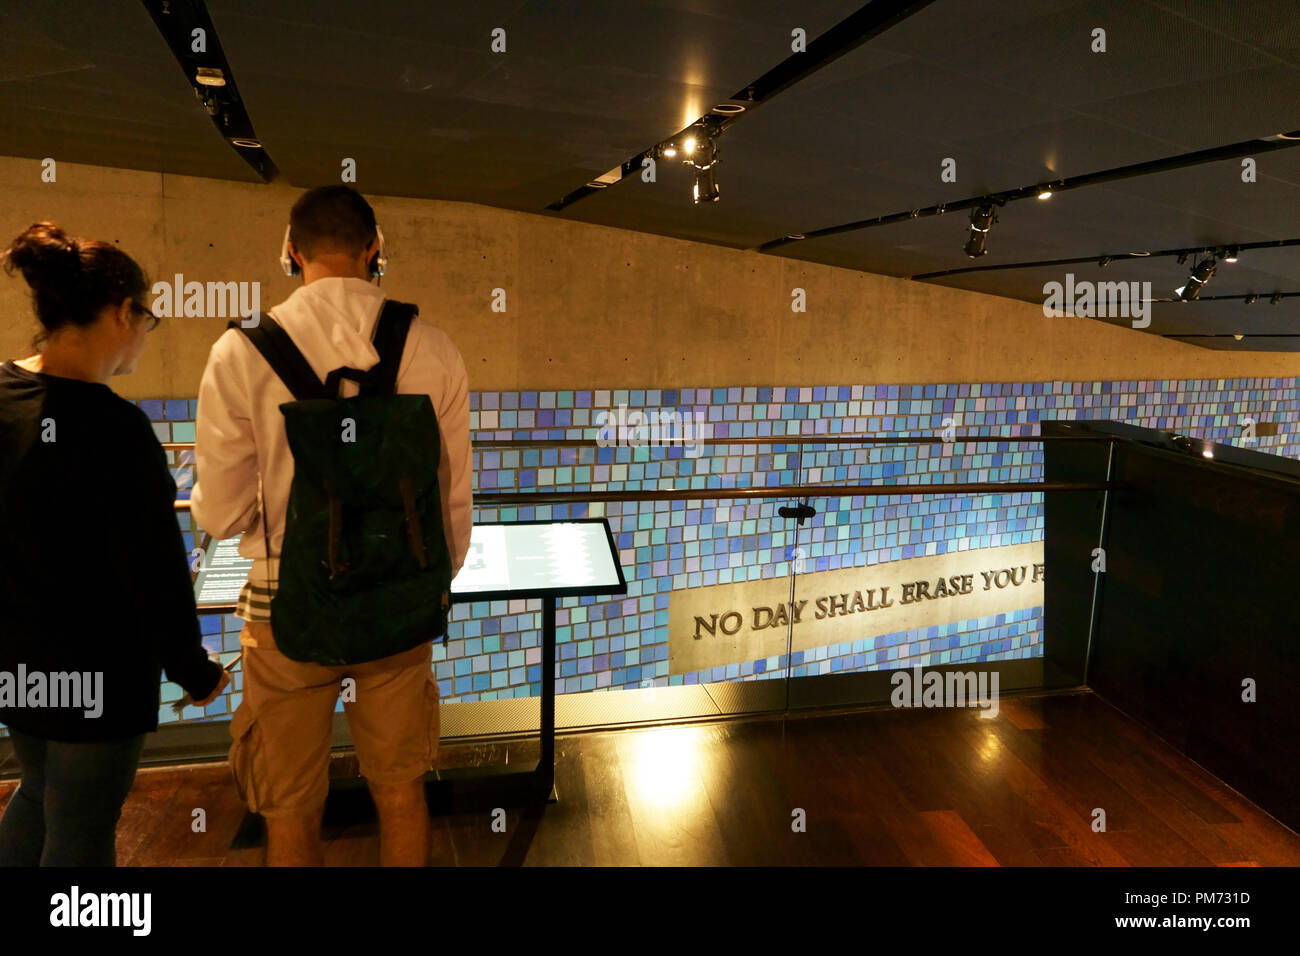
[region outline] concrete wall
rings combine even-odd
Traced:
[[[392,267],[382,286],[394,297],[419,303],[424,320],[445,329],[464,353],[473,390],[831,384],[1290,376],[1300,373],[1300,354],[1215,352],[1082,318],[1046,319],[1034,304],[708,245],[462,203],[371,196],[388,243]],[[5,243],[36,219],[52,219],[73,234],[120,242],[153,280],[260,281],[263,309],[285,298],[299,282],[281,274],[276,260],[295,189],[60,163],[55,184],[42,182],[38,160],[0,157],[0,239]],[[164,319],[136,373],[113,382],[118,393],[131,398],[194,397],[210,344],[225,329],[225,317]],[[34,322],[22,279],[0,280],[0,357],[27,356]],[[808,313],[791,313],[791,288],[807,289]],[[491,312],[492,289],[506,290],[507,312]]]

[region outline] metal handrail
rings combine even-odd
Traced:
[[[474,449],[486,447],[568,447],[627,448],[647,447],[662,448],[678,447],[688,444],[712,445],[751,444],[766,445],[770,444],[793,445],[816,444],[966,444],[982,442],[1023,442],[1027,443],[1076,442],[1110,443],[1117,439],[1112,436],[1099,435],[1025,436],[965,436],[948,439],[925,436],[891,436],[845,435],[810,436],[795,435],[791,436],[700,437],[689,442],[681,441],[656,442],[647,440],[638,444],[624,443],[599,444],[596,439],[481,439],[471,441]],[[165,441],[161,446],[166,450],[194,449],[195,442],[178,443]]]
[[[922,494],[985,494],[1027,492],[1034,493],[1066,491],[1108,491],[1124,487],[1123,483],[1105,482],[979,482],[842,485],[827,483],[781,486],[777,488],[716,488],[582,491],[482,492],[473,495],[473,505],[480,507],[493,507],[536,504],[582,504],[586,503],[673,500],[716,500],[833,497],[883,497]],[[698,444],[788,444],[867,443],[971,443],[980,441],[1071,442],[1103,442],[1112,445],[1119,440],[1116,436],[1094,435],[1050,436],[986,436],[950,440],[930,437],[855,436],[735,438],[701,440]],[[524,439],[497,439],[474,442],[475,448],[487,445],[518,447],[540,446],[591,447],[594,441],[589,439],[538,440]],[[196,443],[169,443],[161,443],[165,450],[193,449]],[[188,511],[191,507],[188,499],[174,501],[175,511]],[[673,447],[669,444],[615,445],[594,447]]]
[[[535,504],[580,504],[584,503],[671,500],[707,500],[797,498],[883,497],[916,494],[986,494],[1022,492],[1105,491],[1127,487],[1123,482],[971,482],[942,484],[844,485],[823,484],[757,488],[657,489],[638,491],[542,492],[487,492],[473,495],[473,505],[480,507],[492,507]],[[189,499],[177,499],[174,503],[176,511],[189,511]]]

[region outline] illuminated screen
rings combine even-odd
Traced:
[[[605,520],[594,521],[478,524],[472,527],[470,547],[463,566],[452,583],[452,597],[542,594],[598,594],[625,593],[625,583]],[[239,537],[216,541],[204,535],[201,561],[195,561],[194,586],[196,603],[201,610],[234,606],[254,561],[238,554]]]
[[[204,535],[201,560],[192,561],[193,583],[196,603],[200,609],[223,606],[234,606],[237,602],[240,591],[253,565],[253,560],[239,555],[238,548],[241,537],[214,541],[210,535]]]
[[[595,521],[482,524],[473,526],[469,551],[464,564],[452,584],[453,595],[508,591],[511,595],[523,592],[553,593],[570,589],[591,593],[598,591],[621,593],[625,584],[604,519]]]

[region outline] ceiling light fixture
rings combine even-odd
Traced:
[[[1197,299],[1202,289],[1214,273],[1217,266],[1216,260],[1211,256],[1197,264],[1189,275],[1188,280],[1185,285],[1176,290],[1176,294],[1184,301],[1191,301]]]
[[[720,198],[719,187],[714,176],[713,163],[697,169],[693,191],[693,200],[696,205],[702,202],[718,202]]]
[[[1258,295],[1253,293],[1247,295],[1244,301],[1246,305],[1252,304],[1258,299]]]
[[[208,67],[199,67],[196,71],[195,82],[204,86],[221,87],[226,85],[226,80],[221,69]]]
[[[1223,256],[1223,261],[1231,263],[1236,263],[1239,259],[1239,249],[1236,245],[1227,247],[1227,248]]]
[[[712,136],[702,135],[698,137],[692,137],[687,140],[688,147],[686,151],[690,157],[686,162],[695,168],[695,178],[693,188],[693,202],[698,205],[703,202],[719,202],[720,192],[715,176],[715,168],[718,162],[718,147]]]
[[[985,246],[987,235],[993,224],[997,221],[992,202],[986,202],[972,210],[969,235],[965,247],[965,252],[968,257],[975,258],[987,254]]]
[[[1279,292],[1275,292],[1270,300],[1270,304],[1274,305],[1278,305],[1282,299],[1282,294]]]
[[[1037,199],[1041,200],[1045,200],[1051,197],[1053,193],[1049,186],[1040,186],[1037,195]]]
[[[621,167],[615,167],[586,184],[588,188],[597,189],[601,189],[606,188],[620,181],[623,175]]]
[[[1111,263],[1112,259],[1109,255],[1103,255],[1099,261],[1098,265],[1103,268],[1107,266]]]
[[[719,161],[717,140],[723,129],[721,120],[711,116],[706,116],[692,126],[680,141],[684,155],[683,162],[695,168],[693,191],[693,201],[697,205],[703,202],[719,202],[720,192],[716,178],[716,166]]]

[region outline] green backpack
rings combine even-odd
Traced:
[[[415,306],[386,299],[373,338],[381,360],[367,372],[347,367],[332,370],[323,385],[283,328],[268,315],[251,329],[232,321],[227,327],[241,329],[296,398],[280,406],[294,463],[278,586],[271,602],[271,623],[277,649],[292,660],[330,665],[358,664],[397,654],[446,634],[450,600],[451,560],[444,532],[438,478],[441,440],[436,413],[427,394],[396,394],[396,377],[409,326],[419,309]],[[359,383],[359,394],[351,398],[338,397],[343,377]]]

